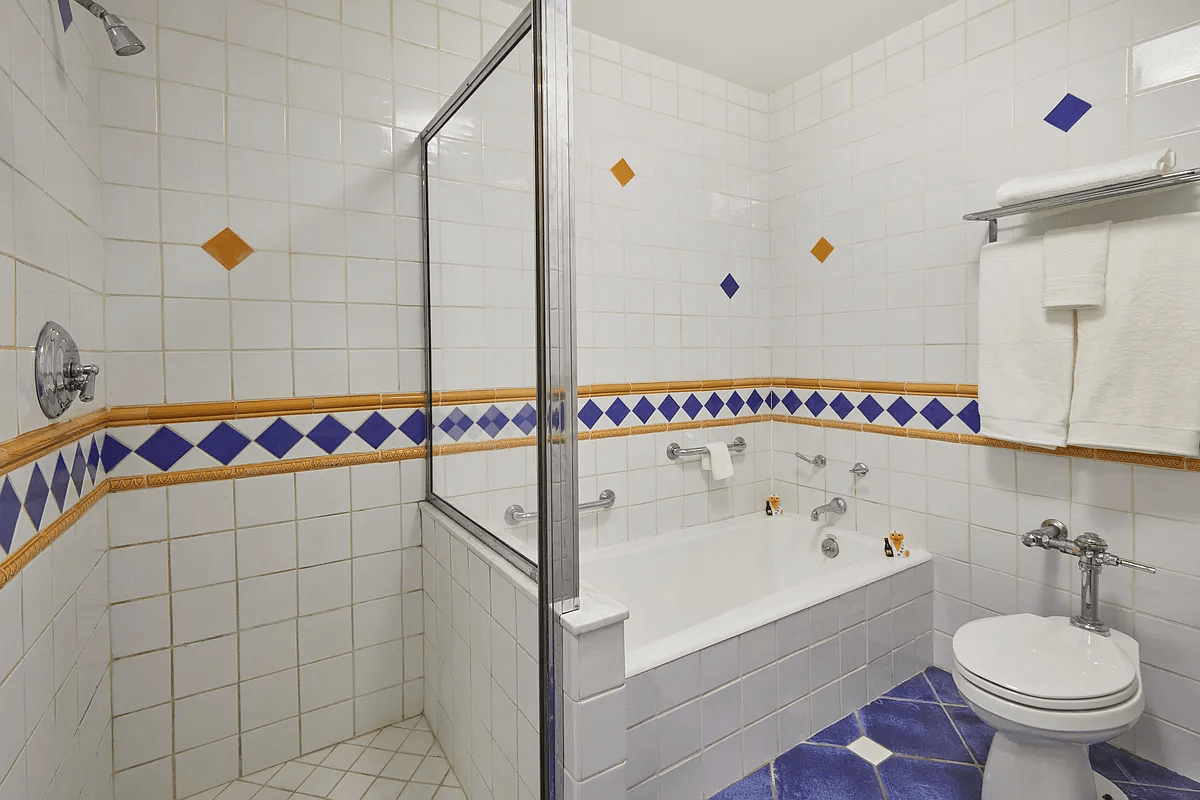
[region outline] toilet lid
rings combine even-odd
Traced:
[[[980,619],[962,626],[953,638],[953,652],[958,666],[989,683],[1029,700],[1046,700],[1050,707],[1131,694],[1137,677],[1137,665],[1114,639],[1094,634],[1071,625],[1066,617],[1045,618],[1027,614]]]

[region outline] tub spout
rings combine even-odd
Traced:
[[[814,509],[811,514],[811,520],[814,522],[820,522],[821,515],[830,513],[843,514],[847,512],[847,505],[845,500],[840,497],[835,497],[828,503]]]

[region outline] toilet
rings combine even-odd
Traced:
[[[1113,739],[1130,730],[1143,712],[1145,702],[1141,678],[1138,642],[1116,630],[1104,635],[1073,626],[1068,618],[1020,614],[976,620],[961,627],[953,638],[953,675],[957,688],[977,715],[997,731],[985,766],[982,800],[1029,800],[1047,798],[1058,800],[1127,800],[1127,796],[1106,779],[1092,772],[1087,746]]]

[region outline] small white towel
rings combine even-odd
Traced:
[[[1042,309],[1043,243],[1041,236],[984,246],[981,257],[979,291],[979,401],[982,435],[1049,448],[1066,444],[1074,350],[1074,311]]]
[[[1109,241],[1111,221],[1098,224],[1059,230],[1046,233],[1044,241],[1044,275],[1042,304],[1044,308],[1086,308],[1103,306],[1105,297],[1105,278],[1108,266]]]
[[[1032,200],[1149,177],[1166,174],[1176,166],[1176,156],[1173,150],[1166,149],[1111,163],[1080,168],[1062,172],[1014,179],[1002,185],[996,193],[999,206],[1008,206]]]
[[[1105,307],[1079,311],[1079,344],[1069,438],[1072,445],[1121,449],[1195,457],[1200,454],[1200,313],[1197,309],[1200,285],[1200,213],[1160,217],[1112,226]]]
[[[718,441],[704,445],[705,451],[702,455],[701,465],[703,470],[711,470],[713,480],[724,480],[733,476],[732,460],[727,445],[723,442]]]

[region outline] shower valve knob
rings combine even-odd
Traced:
[[[77,395],[81,402],[92,402],[95,397],[96,382],[100,369],[98,365],[84,365],[81,361],[77,345],[66,329],[54,322],[48,322],[42,329],[36,346],[34,370],[35,390],[40,406],[47,417],[53,419],[62,415],[72,403]]]

